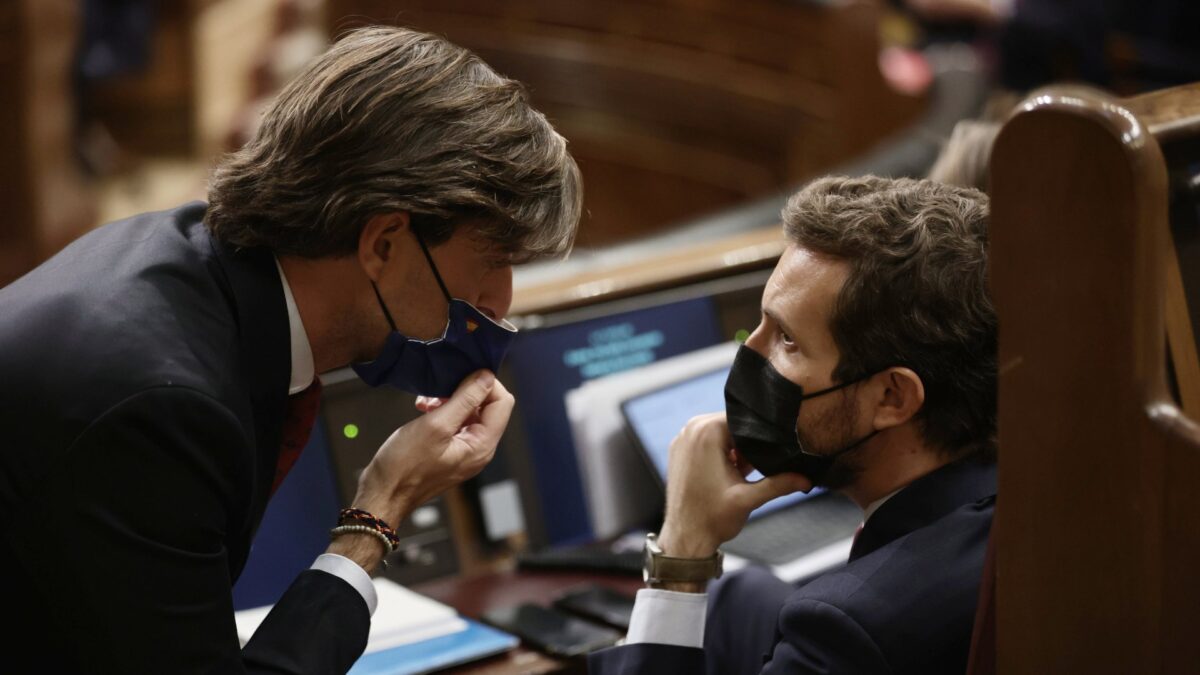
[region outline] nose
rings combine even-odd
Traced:
[[[766,339],[766,329],[763,321],[760,322],[743,344],[759,354],[765,357],[767,356],[767,347],[765,343]]]

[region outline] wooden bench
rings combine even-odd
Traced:
[[[1075,87],[1048,88],[1030,96],[1001,131],[992,159],[991,283],[1000,319],[1000,497],[995,525],[994,642],[989,647],[986,629],[972,659],[975,673],[1185,673],[1200,668],[1200,641],[1194,635],[1200,600],[1200,430],[1173,396],[1166,352],[1169,338],[1174,378],[1184,409],[1196,416],[1199,369],[1184,281],[1195,269],[1181,275],[1168,217],[1171,194],[1195,207],[1195,195],[1172,189],[1200,159],[1200,84],[1123,100]]]

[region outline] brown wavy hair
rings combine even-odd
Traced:
[[[266,247],[278,253],[311,258],[352,254],[357,249],[359,233],[370,217],[383,213],[408,211],[414,227],[432,245],[448,239],[458,225],[470,221],[474,236],[517,262],[566,252],[572,246],[580,215],[582,194],[579,172],[564,140],[541,113],[532,108],[522,84],[497,74],[476,55],[437,36],[402,28],[371,27],[349,32],[286,86],[266,111],[256,135],[246,146],[226,157],[212,174],[206,223],[216,238],[237,247]]]
[[[908,367],[920,375],[927,397],[917,417],[926,442],[952,455],[977,453],[986,459],[995,458],[997,386],[997,318],[987,285],[988,197],[978,190],[942,184],[931,180],[865,178],[830,177],[817,180],[789,199],[782,213],[787,237],[804,249],[847,261],[851,271],[835,302],[829,326],[841,354],[833,375],[836,381],[848,381],[894,366]]]

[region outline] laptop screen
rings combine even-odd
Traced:
[[[660,479],[665,484],[667,473],[668,450],[671,442],[691,418],[701,414],[724,411],[724,386],[730,369],[726,367],[676,382],[665,387],[631,398],[623,403],[622,409],[629,427]],[[750,517],[755,518],[821,493],[820,488],[807,493],[795,493],[775,499],[755,510]],[[760,480],[763,476],[755,470],[747,478],[752,481]]]

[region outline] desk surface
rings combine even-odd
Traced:
[[[642,580],[636,577],[577,572],[546,572],[504,571],[471,577],[453,577],[427,582],[413,586],[413,590],[456,608],[463,615],[476,619],[490,609],[529,602],[548,606],[554,599],[572,587],[588,584],[601,584],[632,596],[643,585]],[[448,671],[465,675],[505,675],[511,673],[538,675],[546,673],[585,673],[584,663],[555,659],[522,647],[499,656]]]

